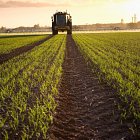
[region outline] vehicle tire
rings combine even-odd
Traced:
[[[67,30],[67,34],[72,34],[72,30]]]
[[[52,30],[52,34],[55,35],[55,30]]]
[[[53,30],[52,33],[53,35],[57,35],[58,33],[58,31],[57,30]]]
[[[58,34],[58,30],[54,30],[56,31],[56,36]]]
[[[52,34],[55,35],[54,24],[54,22],[52,22]]]

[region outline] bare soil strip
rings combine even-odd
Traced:
[[[39,41],[32,44],[31,44],[24,46],[23,46],[19,48],[17,48],[11,51],[10,53],[6,54],[1,54],[0,57],[0,64],[1,64],[9,60],[9,59],[13,59],[12,58],[17,56],[32,49],[36,46],[38,46],[46,41],[52,37],[52,35],[50,35],[45,38]]]
[[[63,73],[61,85],[59,90],[60,94],[57,99],[58,105],[56,109],[56,112],[54,116],[54,121],[48,133],[48,139],[51,140],[128,140],[133,139],[130,132],[128,128],[128,124],[120,124],[120,113],[118,110],[118,105],[119,99],[115,92],[112,88],[108,86],[104,83],[99,82],[99,80],[96,74],[92,72],[91,68],[87,65],[83,57],[76,46],[75,43],[69,34],[67,37],[67,44],[65,60],[63,66]]]

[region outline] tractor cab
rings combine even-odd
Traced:
[[[56,12],[52,17],[52,34],[54,35],[58,34],[58,31],[63,31],[61,32],[67,31],[67,34],[72,34],[72,19],[70,15],[71,14],[69,14],[66,12]]]

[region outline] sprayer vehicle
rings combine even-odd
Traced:
[[[72,34],[72,17],[66,12],[56,12],[52,17],[52,34],[54,35],[58,34],[59,30],[60,31],[62,32],[67,31],[67,34]]]

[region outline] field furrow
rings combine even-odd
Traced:
[[[133,118],[133,121],[135,125],[139,130],[140,114],[140,81],[140,64],[139,66],[140,60],[140,38],[139,33],[117,33],[113,34],[81,34],[73,35],[75,41],[81,52],[84,56],[86,60],[91,66],[93,70],[97,72],[98,76],[109,85],[116,89],[118,93],[121,97],[124,102],[123,108],[123,112],[122,116],[124,119],[128,119]]]
[[[52,114],[55,108],[56,104],[54,98],[58,93],[58,89],[59,83],[61,76],[62,70],[61,66],[63,62],[64,55],[65,49],[66,37],[64,34],[59,36],[54,36],[54,37],[35,48],[31,51],[14,58],[8,61],[0,66],[2,71],[0,71],[2,76],[6,78],[5,82],[1,82],[0,98],[1,100],[0,111],[1,117],[0,115],[1,124],[0,128],[1,132],[0,138],[6,138],[8,137],[12,139],[28,139],[32,138],[36,139],[38,138],[45,139],[47,130],[49,126],[52,121]],[[15,69],[18,65],[22,66],[16,69]],[[6,73],[4,68],[8,68],[7,69]]]
[[[96,73],[93,73],[92,69],[89,67],[78,49],[71,36],[67,36],[67,44],[65,60],[63,66],[63,72],[61,86],[59,90],[60,93],[57,99],[58,105],[56,109],[56,113],[54,117],[54,121],[49,131],[49,140],[55,140],[59,139],[64,140],[89,140],[94,139],[92,140],[101,139],[99,140],[106,139],[112,140],[121,139],[132,139],[131,134],[127,124],[121,124],[120,119],[120,113],[118,110],[118,104],[120,103],[119,98],[113,88],[109,86],[105,83],[100,81]]]
[[[140,33],[121,33],[111,33],[79,34],[67,35],[63,34],[53,36],[49,35],[33,36],[0,36],[0,139],[13,140],[20,139],[59,140],[136,140],[140,139],[140,54]]]
[[[0,56],[1,54],[5,54],[9,53],[15,49],[19,48],[23,46],[28,46],[26,45],[32,44],[46,38],[46,36],[49,36],[47,35],[14,35],[8,36],[10,35],[6,35],[4,36],[0,36]]]
[[[24,46],[19,46],[16,48],[11,50],[9,53],[3,54],[0,55],[0,64],[1,64],[9,60],[9,59],[13,59],[12,58],[17,56],[28,51],[32,50],[34,47],[39,45],[46,41],[52,37],[51,35],[50,35],[46,37],[42,37],[44,38],[42,39],[37,38],[39,39],[35,41],[35,39],[33,43],[33,41],[31,42],[30,40],[30,44],[25,45],[24,43]]]

